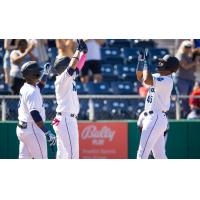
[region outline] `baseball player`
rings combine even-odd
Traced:
[[[82,68],[86,59],[87,47],[83,40],[77,40],[78,42],[76,51],[73,56],[71,60],[67,57],[63,57],[56,59],[54,65],[54,69],[57,74],[55,82],[55,89],[57,104],[56,112],[56,116],[52,122],[55,133],[56,131],[57,141],[57,159],[79,159],[79,141],[77,120],[77,116],[79,112],[79,102],[77,94],[75,79],[79,72]]]
[[[21,69],[22,74],[26,81],[20,90],[20,98],[18,112],[18,119],[19,121],[17,127],[17,135],[20,142],[19,151],[19,159],[26,159],[30,158],[35,159],[47,159],[47,146],[46,141],[48,141],[51,145],[55,145],[56,141],[56,137],[51,133],[51,131],[46,128],[44,124],[45,118],[45,110],[43,106],[43,100],[40,91],[44,88],[46,81],[52,67],[48,63],[44,67],[44,72],[41,78],[41,72],[43,69],[39,67],[36,61],[31,61],[24,64]]]
[[[157,67],[157,73],[151,74],[148,69],[148,51],[147,50],[140,52],[138,59],[138,63],[136,72],[137,78],[142,84],[149,86],[149,88],[145,103],[145,108],[143,114],[142,130],[141,135],[137,156],[138,159],[147,159],[152,150],[154,158],[159,159],[166,159],[167,157],[165,153],[165,144],[164,133],[167,128],[168,122],[168,118],[167,120],[166,113],[170,107],[170,100],[171,94],[173,87],[172,73],[177,71],[180,65],[178,59],[169,55],[164,56],[162,59],[159,59],[159,63]]]

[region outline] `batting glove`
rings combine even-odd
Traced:
[[[52,69],[52,65],[50,63],[46,63],[44,66],[44,73],[45,75],[49,75]]]
[[[47,140],[48,143],[49,141],[50,146],[54,146],[56,143],[56,137],[49,129],[49,131],[45,133]]]
[[[77,50],[78,50],[86,54],[88,51],[88,50],[86,43],[82,40],[84,39],[79,39],[81,40],[77,39]]]

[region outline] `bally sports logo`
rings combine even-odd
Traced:
[[[92,144],[95,145],[104,145],[104,144],[106,141],[111,142],[113,141],[115,135],[115,131],[110,129],[109,127],[105,126],[101,127],[98,131],[97,128],[95,125],[90,125],[86,127],[85,127],[82,131],[80,135],[82,140],[91,140]]]

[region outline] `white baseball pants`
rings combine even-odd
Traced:
[[[79,159],[79,139],[78,128],[77,119],[73,117],[69,116],[71,115],[66,113],[67,114],[62,113],[62,115],[57,115],[56,118],[59,122],[59,123],[53,125],[53,127],[57,137],[57,159]]]
[[[47,153],[47,146],[46,137],[44,133],[42,131],[36,124],[32,123],[28,123],[27,126],[27,128],[25,129],[19,128],[17,125],[16,133],[17,131],[17,136],[20,142],[19,149],[19,159],[46,159],[48,158]]]
[[[152,114],[148,114],[148,115],[144,117],[143,124],[142,132],[141,135],[140,142],[137,154],[137,159],[148,159],[150,153],[152,150],[155,159],[167,159],[167,157],[165,151],[165,144],[164,133],[167,128],[168,120],[165,113],[161,112],[155,112]]]

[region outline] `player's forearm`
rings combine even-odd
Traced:
[[[153,78],[152,74],[147,70],[149,69],[144,69],[143,72],[143,82],[147,85],[151,85],[152,87],[153,83]]]
[[[143,59],[139,59],[138,62],[136,70],[136,76],[138,81],[142,82],[143,78],[143,72],[144,64],[144,60]]]
[[[48,132],[48,130],[45,126],[41,116],[37,110],[34,110],[30,112],[31,115],[33,119],[36,124],[44,133]]]
[[[77,49],[73,56],[69,64],[69,67],[75,69],[76,69],[78,63],[80,58],[80,51],[78,50]]]

